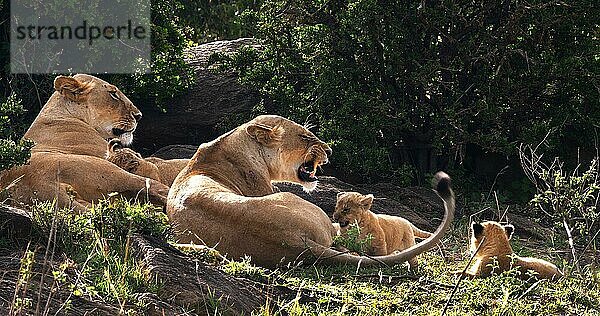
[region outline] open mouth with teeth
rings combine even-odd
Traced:
[[[318,168],[321,163],[315,160],[313,161],[308,161],[299,166],[297,173],[299,179],[305,182],[313,182],[318,180],[317,176],[316,178],[316,173]]]

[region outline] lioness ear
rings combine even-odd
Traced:
[[[371,194],[369,194],[365,196],[361,199],[361,205],[367,209],[370,209],[372,205],[374,198],[375,197]]]
[[[261,124],[253,124],[246,127],[246,133],[251,137],[261,144],[268,147],[273,147],[281,142],[283,134],[285,131],[282,126],[278,126],[272,127],[267,125]]]
[[[473,235],[475,238],[479,238],[483,232],[484,228],[480,223],[473,222],[472,225],[472,229]]]
[[[504,225],[503,227],[507,235],[508,239],[510,239],[511,238],[514,231],[514,226],[509,224],[510,225]]]
[[[66,98],[71,101],[80,102],[84,101],[87,96],[87,92],[88,92],[91,85],[89,83],[81,82],[76,79],[72,77],[62,76],[57,76],[54,81],[54,87],[56,91]]]

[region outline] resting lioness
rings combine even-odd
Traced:
[[[436,187],[445,201],[446,213],[442,225],[429,240],[398,254],[380,257],[376,260],[369,258],[343,254],[330,248],[336,231],[328,217],[320,208],[294,194],[286,192],[274,193],[272,182],[290,182],[300,184],[307,190],[315,189],[317,182],[316,171],[319,166],[327,162],[331,151],[330,147],[304,127],[280,116],[260,116],[211,142],[202,144],[190,162],[175,179],[168,196],[167,207],[168,216],[176,231],[178,242],[185,243],[207,244],[234,258],[250,255],[253,261],[264,266],[275,266],[281,261],[292,261],[304,254],[313,254],[326,262],[345,262],[365,266],[403,262],[434,246],[444,233],[453,218],[454,200],[447,175],[438,175],[439,182]]]
[[[536,278],[555,279],[563,275],[554,264],[541,259],[515,256],[511,247],[509,240],[514,230],[512,225],[502,225],[493,221],[486,222],[472,224],[471,251],[475,252],[479,246],[478,253],[474,256],[475,262],[465,273],[467,277],[487,277],[493,273],[497,273],[515,268],[519,270],[519,277],[526,279],[531,278],[527,271],[534,271]],[[480,246],[483,239],[483,244]]]
[[[128,172],[159,181],[168,186],[171,185],[178,174],[188,163],[190,159],[176,159],[166,160],[154,157],[143,158],[140,154],[129,148],[124,147],[120,139],[112,139],[108,144],[107,148],[106,159]]]
[[[355,223],[360,227],[360,236],[357,237],[364,240],[368,235],[372,236],[370,247],[366,251],[368,255],[378,256],[391,254],[395,251],[400,251],[412,247],[415,243],[415,237],[428,238],[433,234],[420,230],[407,220],[401,217],[382,214],[376,214],[370,211],[373,201],[373,194],[365,195],[355,192],[338,192],[333,219],[340,225],[341,233],[346,234],[350,224]],[[414,269],[417,265],[417,260],[415,256],[409,260],[409,264]]]
[[[92,202],[102,198],[113,192],[118,192],[129,198],[148,196],[153,203],[164,205],[169,188],[162,183],[129,173],[109,162],[105,159],[107,139],[118,138],[125,144],[129,144],[142,114],[123,93],[113,85],[93,76],[80,74],[72,77],[58,76],[54,82],[54,92],[23,137],[35,141],[30,160],[26,165],[5,171],[0,174],[0,186],[4,188],[10,185],[9,193],[14,203],[30,203],[36,200],[46,201],[56,199],[59,207],[72,207],[80,211],[84,210]]]

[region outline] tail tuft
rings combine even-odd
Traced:
[[[432,182],[434,188],[443,199],[449,198],[453,195],[451,188],[451,179],[445,172],[441,171],[440,171],[435,174],[435,175]]]

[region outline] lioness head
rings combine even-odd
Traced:
[[[332,218],[339,224],[342,230],[352,223],[356,222],[360,224],[363,217],[371,208],[374,199],[373,194],[365,195],[355,192],[340,192],[337,196],[335,211]]]
[[[311,190],[315,188],[317,179],[316,174],[318,167],[328,162],[328,156],[333,152],[327,144],[320,140],[308,129],[292,121],[279,116],[266,115],[257,117],[243,126],[248,136],[261,146],[262,157],[265,161],[269,169],[269,173],[272,181],[293,182],[301,184],[305,190]]]
[[[120,139],[116,138],[109,141],[107,148],[107,152],[106,159],[121,168],[131,173],[141,176],[150,178],[159,181],[160,179],[158,168],[154,164],[143,159],[141,155],[129,148],[124,147]]]
[[[514,232],[514,226],[510,225],[502,225],[493,221],[487,221],[485,222],[472,224],[471,246],[471,251],[475,252],[483,240],[483,244],[479,250],[478,255],[486,255],[493,256],[512,253],[512,249],[510,246],[509,240]]]
[[[93,76],[83,74],[79,74],[72,77],[64,76],[57,76],[54,82],[55,90],[68,102],[72,102],[74,106],[69,107],[69,113],[84,121],[91,126],[105,139],[119,138],[123,144],[128,145],[133,141],[133,133],[142,114],[133,104],[117,87]]]

